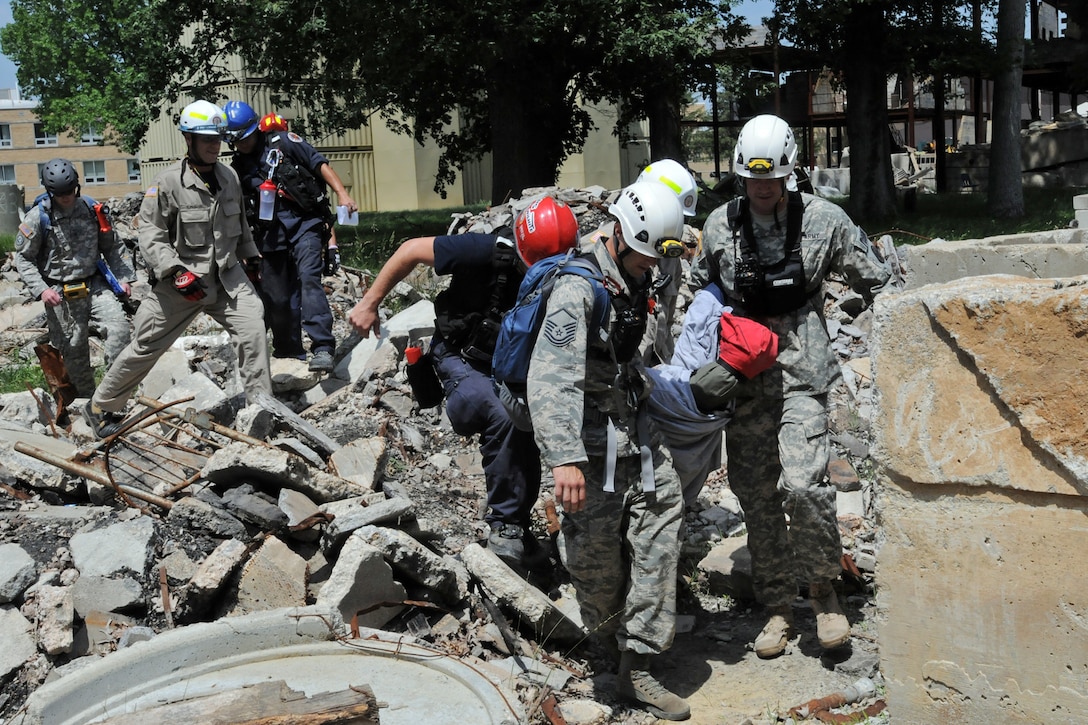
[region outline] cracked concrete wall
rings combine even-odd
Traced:
[[[1042,723],[1088,721],[1088,588],[1081,561],[1088,543],[1088,342],[1088,277],[1042,279],[997,275],[924,286],[877,300],[872,341],[874,372],[874,458],[880,470],[878,504],[885,537],[877,572],[881,656],[890,712],[902,723],[967,722]],[[982,259],[1001,255],[1003,247],[980,240],[973,253]],[[1079,246],[1080,272],[1088,265],[1084,246]]]

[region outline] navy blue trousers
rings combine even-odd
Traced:
[[[301,234],[288,250],[262,252],[260,293],[265,306],[266,327],[272,332],[274,357],[305,357],[303,332],[310,338],[312,352],[324,349],[333,352],[335,348],[332,313],[322,283],[325,239],[319,227]]]
[[[520,525],[528,530],[531,510],[539,495],[541,480],[540,455],[532,433],[517,429],[494,391],[489,371],[484,372],[465,361],[459,354],[450,350],[439,337],[431,343],[435,367],[444,389],[446,398],[446,412],[456,433],[465,436],[479,435],[479,444],[485,476],[488,509],[484,520],[491,524],[504,523]]]

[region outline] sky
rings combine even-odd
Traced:
[[[6,56],[0,54],[0,88],[15,88],[17,85],[15,64]],[[4,26],[8,24],[12,21],[12,12],[9,0],[3,0],[0,3],[0,26]]]

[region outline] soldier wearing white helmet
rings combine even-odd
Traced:
[[[658,303],[648,325],[647,333],[642,345],[644,361],[647,367],[662,363],[669,363],[675,350],[675,341],[672,330],[680,287],[684,280],[684,265],[682,259],[690,259],[695,253],[695,242],[688,241],[697,237],[697,232],[685,224],[685,233],[682,239],[685,245],[683,257],[664,258],[658,263],[655,296]],[[692,219],[697,215],[698,189],[694,176],[680,163],[671,159],[656,161],[644,168],[637,180],[661,183],[680,199],[685,218]]]
[[[554,474],[556,500],[563,508],[560,549],[577,593],[584,624],[618,660],[617,694],[641,704],[665,719],[686,719],[691,714],[687,703],[657,682],[650,673],[650,658],[670,648],[675,634],[676,577],[683,503],[679,479],[646,410],[649,390],[638,349],[645,327],[651,271],[662,257],[682,254],[683,213],[678,197],[661,183],[643,181],[622,189],[608,211],[616,220],[597,229],[588,259],[596,264],[613,301],[601,334],[591,334],[594,291],[591,281],[576,275],[560,275],[552,289],[532,355],[526,396],[542,461]]]
[[[97,438],[112,435],[124,429],[124,409],[130,396],[161,356],[199,313],[206,312],[231,335],[246,393],[250,396],[272,394],[263,306],[246,269],[254,269],[260,257],[244,215],[242,192],[236,172],[218,160],[227,119],[221,107],[200,99],[183,108],[178,125],[186,143],[186,156],[160,173],[146,191],[139,212],[139,247],[154,279],[152,294],[141,305],[134,320],[135,337],[110,367],[85,409],[85,416]]]
[[[704,224],[703,247],[692,266],[692,284],[699,287],[715,284],[735,314],[757,320],[776,333],[780,342],[777,362],[755,381],[741,380],[736,389],[735,410],[726,440],[730,485],[742,505],[747,524],[756,598],[768,609],[768,622],[753,644],[760,658],[782,654],[793,632],[792,602],[798,593],[798,580],[808,583],[808,595],[817,618],[817,639],[825,650],[847,643],[851,627],[839,604],[833,583],[839,576],[842,550],[836,519],[835,492],[826,477],[829,460],[828,393],[841,372],[823,323],[823,282],[830,273],[841,277],[868,300],[891,279],[889,270],[866,236],[838,206],[810,195],[786,189],[797,160],[797,143],[787,122],[774,115],[760,115],[743,125],[734,154],[734,171],[744,184],[744,196],[714,211]]]

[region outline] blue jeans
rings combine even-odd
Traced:
[[[271,330],[273,339],[273,354],[277,357],[304,357],[305,349],[302,335],[303,331],[310,338],[312,351],[325,350],[334,352],[333,318],[326,294],[322,285],[325,239],[319,227],[301,233],[288,250],[262,252],[260,292],[265,306],[266,327]]]
[[[488,511],[484,518],[489,524],[507,523],[528,527],[531,510],[539,495],[541,480],[540,456],[533,434],[516,428],[495,393],[490,375],[465,361],[458,353],[449,349],[443,340],[436,337],[432,342],[432,352],[437,375],[442,382],[446,398],[446,412],[456,433],[465,436],[478,435],[485,477]]]

